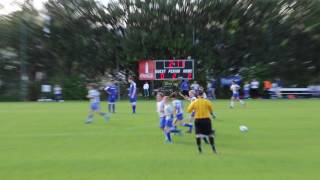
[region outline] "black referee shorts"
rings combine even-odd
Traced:
[[[213,132],[210,118],[204,118],[202,119],[195,119],[195,131],[196,135],[204,135],[208,136],[213,135]]]

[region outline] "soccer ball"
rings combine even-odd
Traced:
[[[248,127],[244,125],[240,125],[239,129],[240,129],[241,132],[247,132],[248,131]]]

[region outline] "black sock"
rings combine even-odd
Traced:
[[[213,151],[216,153],[215,142],[214,141],[214,137],[209,137],[209,141]]]
[[[209,143],[206,137],[203,137],[204,142],[207,144],[209,144]]]
[[[196,137],[198,138],[196,138],[196,143],[198,147],[199,152],[201,153],[202,152],[201,143],[201,138]]]

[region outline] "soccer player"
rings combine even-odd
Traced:
[[[232,90],[232,95],[230,103],[230,108],[234,108],[234,101],[239,101],[241,105],[244,105],[245,104],[244,101],[242,101],[239,97],[239,92],[240,86],[235,83],[237,82],[233,81],[232,82],[232,83],[230,87],[231,92]]]
[[[108,96],[108,112],[110,113],[112,113],[110,112],[115,113],[115,108],[116,108],[115,104],[117,99],[118,91],[118,89],[116,85],[115,86],[115,81],[113,80],[111,80],[111,82],[104,90],[107,92]]]
[[[159,93],[158,92],[156,96],[157,106],[157,111],[159,115],[160,121],[160,129],[164,130],[165,125],[165,121],[164,106],[164,100],[163,102],[164,94],[160,92]]]
[[[136,109],[137,95],[137,87],[135,82],[134,82],[132,77],[130,77],[129,76],[128,81],[130,84],[129,90],[129,94],[130,102],[132,106],[132,113],[134,114],[136,113]]]
[[[188,132],[192,132],[193,125],[191,124],[193,123],[187,123],[183,122],[183,105],[181,100],[177,99],[177,95],[178,94],[174,93],[172,94],[171,95],[173,108],[174,116],[175,118],[173,123],[174,125],[178,124],[182,126],[187,127],[189,128]]]
[[[98,90],[97,89],[97,85],[93,83],[91,83],[87,85],[88,93],[87,98],[91,99],[90,100],[90,109],[89,114],[85,123],[87,124],[92,123],[93,119],[93,115],[95,111],[96,112],[100,114],[105,120],[107,122],[109,121],[109,117],[106,113],[102,112],[101,113],[100,104],[100,94]]]
[[[209,138],[209,141],[212,149],[214,153],[217,153],[214,141],[214,132],[212,128],[211,122],[210,115],[212,116],[213,114],[213,110],[212,105],[210,101],[203,98],[203,92],[199,91],[198,99],[194,101],[188,106],[187,110],[189,113],[194,112],[195,114],[195,123],[196,139],[196,143],[198,147],[199,153],[202,153],[201,140],[201,138]]]
[[[181,96],[185,98],[183,99],[190,101],[191,103],[195,100],[197,99],[196,96],[196,95],[194,90],[190,90],[188,94],[190,95],[188,96],[184,96],[184,95],[180,93]],[[193,112],[189,114],[189,124],[193,124],[194,120],[194,112]],[[189,129],[190,130],[186,132],[188,133],[192,133],[192,129],[193,128]]]
[[[173,116],[174,118],[173,112],[173,108],[169,100],[169,97],[167,96],[166,95],[163,99],[164,106],[165,122],[165,126],[164,130],[166,138],[166,142],[171,143],[172,143],[171,133],[176,133],[180,134],[181,133],[180,130],[176,129],[173,125]]]

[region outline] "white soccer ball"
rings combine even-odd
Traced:
[[[241,126],[239,128],[241,132],[247,132],[249,130],[247,126],[243,125],[239,125]]]

